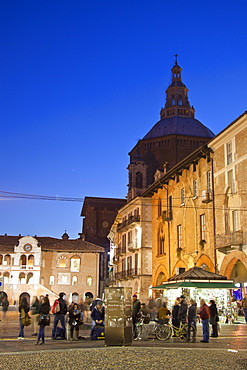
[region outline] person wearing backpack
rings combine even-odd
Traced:
[[[67,306],[66,302],[63,298],[65,294],[66,293],[61,292],[60,294],[59,292],[59,298],[56,300],[55,301],[52,308],[52,312],[54,315],[54,322],[52,330],[52,339],[56,339],[56,332],[57,326],[60,320],[60,322],[62,327],[63,335],[63,339],[66,339],[65,317],[66,314],[68,310],[67,311]]]

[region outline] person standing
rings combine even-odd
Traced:
[[[180,298],[180,304],[178,314],[178,318],[180,323],[185,323],[186,321],[187,315],[187,311],[188,307],[187,303],[185,299],[186,297],[183,295],[181,295]]]
[[[241,304],[245,319],[246,324],[247,322],[247,295],[245,295],[245,296],[242,300]]]
[[[156,317],[157,311],[157,305],[156,301],[152,298],[149,299],[148,308],[150,309],[151,319],[152,320],[154,321]]]
[[[211,337],[218,337],[218,313],[216,304],[214,300],[210,300],[210,304],[209,308],[210,312],[210,323],[212,326],[212,332]]]
[[[58,311],[54,313],[54,322],[52,330],[52,339],[56,339],[56,329],[59,322],[60,321],[62,327],[63,335],[63,339],[67,338],[66,337],[65,318],[65,316],[68,310],[67,309],[67,305],[65,300],[64,299],[65,293],[61,292],[62,293],[59,293],[58,303],[59,305],[59,309]],[[54,304],[56,302],[55,300]]]
[[[7,297],[6,295],[3,299],[2,304],[3,317],[4,321],[6,319],[6,315],[9,307],[9,302],[7,298]]]
[[[81,312],[79,308],[77,303],[73,303],[69,309],[69,317],[70,335],[70,340],[73,340],[74,329],[75,331],[76,340],[80,339],[79,338],[79,328],[81,316]]]
[[[179,298],[177,298],[174,303],[173,307],[172,308],[172,325],[178,328],[180,323],[178,317],[179,307],[180,309],[179,302]]]
[[[33,296],[33,299],[31,305],[32,322],[33,326],[33,332],[32,336],[37,336],[38,330],[39,312],[40,303],[37,297],[38,296]]]
[[[23,296],[20,300],[19,309],[19,313],[20,313],[19,317],[20,327],[18,338],[19,339],[23,340],[24,338],[24,326],[22,322],[22,312],[24,316],[25,315],[29,313],[30,307],[25,296]]]
[[[192,342],[196,342],[196,323],[197,315],[196,308],[196,304],[195,300],[191,299],[190,300],[190,306],[188,309],[188,315],[187,320],[188,318],[187,338],[187,341],[190,341],[190,337],[191,327],[194,327],[195,329],[193,332]]]
[[[208,343],[209,341],[209,324],[210,312],[209,308],[206,304],[204,299],[201,299],[200,302],[200,308],[199,315],[202,321],[203,337],[203,339],[199,342]]]
[[[49,315],[50,307],[49,298],[46,296],[42,298],[41,303],[39,307],[38,313],[40,318],[38,323],[39,327],[38,337],[37,340],[36,344],[39,344],[40,339],[41,341],[40,343],[41,345],[45,343],[44,339],[45,335],[45,334],[44,330],[46,325],[47,327],[50,323]]]
[[[134,337],[135,338],[137,337],[136,328],[136,324],[138,320],[138,314],[140,310],[141,307],[139,299],[138,299],[136,294],[135,293],[132,297],[132,321]]]

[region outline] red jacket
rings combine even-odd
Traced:
[[[204,305],[200,307],[200,309],[199,313],[200,317],[202,320],[207,319],[209,319],[210,315],[209,305],[208,307],[205,303]]]

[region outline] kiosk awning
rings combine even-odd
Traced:
[[[176,289],[180,287],[189,288],[197,288],[201,289],[203,288],[228,289],[234,289],[236,288],[233,282],[222,281],[218,282],[210,281],[206,282],[196,281],[178,281],[176,282],[169,283],[167,282],[158,286],[151,288],[154,289],[161,289],[159,290],[168,289]]]

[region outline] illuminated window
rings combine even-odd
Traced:
[[[80,258],[77,256],[75,256],[71,258],[70,269],[73,272],[79,272],[80,270]]]
[[[93,282],[93,278],[90,276],[88,276],[87,279],[87,284],[88,286],[92,286]]]

